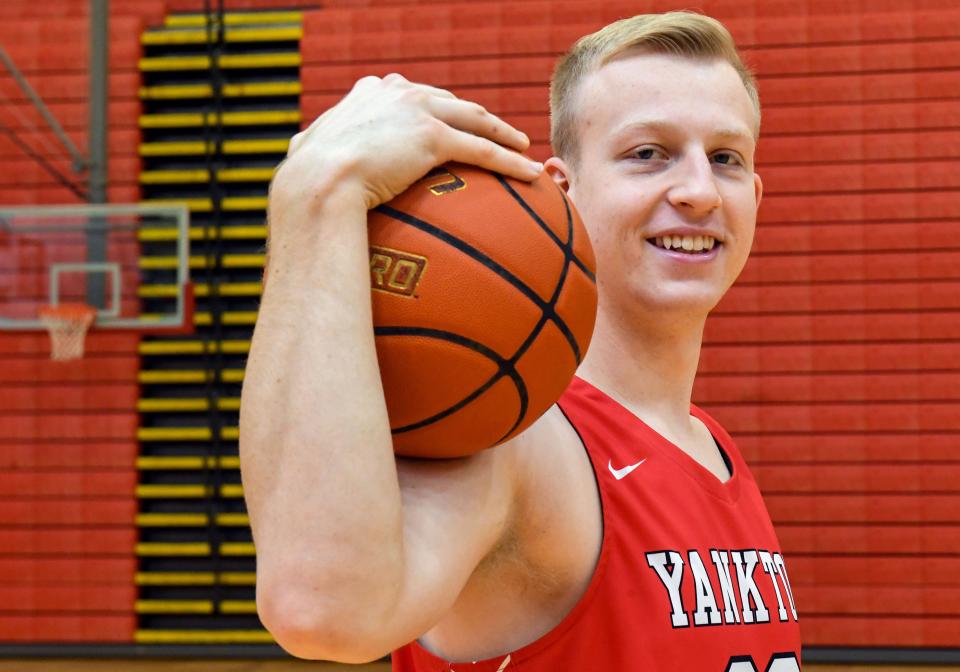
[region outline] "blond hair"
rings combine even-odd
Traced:
[[[660,14],[639,15],[617,21],[596,32],[580,38],[556,65],[550,86],[551,126],[551,142],[555,155],[569,161],[575,161],[579,152],[578,140],[575,130],[577,89],[584,78],[626,51],[633,49],[642,49],[652,53],[677,55],[692,58],[725,60],[737,71],[757,112],[755,134],[759,134],[760,107],[759,96],[753,75],[741,59],[731,35],[718,20],[685,10]]]

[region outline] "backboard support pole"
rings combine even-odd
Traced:
[[[108,79],[109,40],[108,31],[108,0],[90,0],[90,48],[89,144],[88,202],[97,205],[107,203],[107,167]],[[94,225],[88,232],[87,247],[87,262],[94,264],[105,263],[107,256],[107,235],[103,228]],[[87,304],[98,309],[105,308],[105,277],[97,272],[87,276]],[[93,220],[93,224],[103,224],[103,221]]]

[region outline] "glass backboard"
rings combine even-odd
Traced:
[[[97,310],[93,328],[112,329],[132,329],[146,332],[182,331],[192,329],[193,300],[189,279],[189,212],[184,206],[134,205],[106,205],[32,206],[0,208],[0,330],[43,330],[38,311],[47,306],[71,303],[87,304]]]

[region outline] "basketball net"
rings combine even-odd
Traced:
[[[96,316],[96,309],[85,304],[77,303],[66,303],[62,304],[45,306],[38,309],[39,317],[49,333],[51,342],[51,360],[65,361],[82,358],[84,353],[85,336]]]

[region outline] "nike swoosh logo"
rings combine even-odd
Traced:
[[[631,465],[629,465],[620,469],[614,469],[612,465],[612,460],[608,462],[608,467],[610,471],[617,480],[621,480],[646,461],[646,457],[638,463]]]

